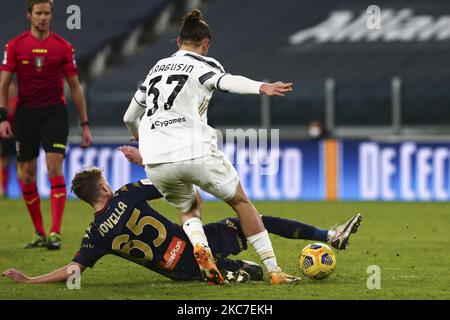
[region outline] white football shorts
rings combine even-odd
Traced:
[[[189,211],[196,199],[196,186],[218,198],[225,201],[229,200],[235,195],[237,187],[239,183],[239,177],[235,169],[223,153],[217,147],[213,146],[208,154],[202,157],[189,160],[157,164],[149,164],[145,165],[145,169],[147,176],[170,204],[183,212]]]

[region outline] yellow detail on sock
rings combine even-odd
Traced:
[[[53,146],[55,148],[62,149],[66,149],[66,146],[64,144],[54,143]]]

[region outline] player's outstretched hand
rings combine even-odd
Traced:
[[[80,146],[83,148],[88,148],[92,143],[92,137],[89,126],[83,126],[82,133],[82,140]]]
[[[28,277],[20,271],[14,268],[12,268],[3,272],[2,275],[10,278],[19,283],[26,283],[29,281],[29,277]]]
[[[119,147],[119,151],[121,151],[127,159],[130,162],[139,165],[143,165],[142,163],[143,161],[138,149],[134,147],[130,146],[124,146],[126,145]]]
[[[292,87],[293,83],[286,83],[279,81],[278,82],[272,83],[267,83],[263,84],[260,88],[260,93],[264,95],[271,96],[285,96],[285,93],[293,90]]]
[[[8,121],[4,121],[0,123],[0,137],[4,139],[11,139],[13,138],[13,134],[11,128],[11,127]]]

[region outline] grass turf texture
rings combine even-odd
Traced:
[[[81,277],[81,290],[69,290],[64,283],[37,285],[20,285],[5,277],[0,277],[0,299],[225,299],[281,299],[285,300],[296,299],[450,299],[450,260],[448,231],[450,227],[450,203],[365,203],[255,202],[256,207],[264,214],[295,219],[324,228],[346,220],[357,212],[363,213],[363,221],[359,231],[350,241],[349,250],[337,252],[337,268],[329,278],[320,281],[303,278],[301,284],[296,286],[272,286],[267,282],[253,282],[245,285],[209,286],[199,282],[174,282],[133,263],[108,255],[99,261],[93,269],[87,269]],[[31,221],[21,200],[0,200],[0,224],[2,229],[0,237],[0,270],[15,267],[32,276],[49,272],[64,265],[71,260],[78,248],[86,227],[92,220],[92,209],[80,201],[68,201],[63,222],[62,251],[48,251],[44,249],[22,250],[32,234]],[[301,249],[312,241],[284,239],[273,235],[271,239],[280,264],[286,272],[301,275],[296,263]],[[204,222],[212,222],[234,214],[221,202],[204,203]],[[381,269],[381,289],[369,290],[366,285],[369,275],[366,268],[371,265],[378,265]],[[175,210],[161,200],[152,203],[156,209],[173,220],[179,221]],[[237,257],[260,262],[255,253],[251,248]],[[42,207],[46,224],[50,224],[49,201],[43,201]]]

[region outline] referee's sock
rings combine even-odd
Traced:
[[[61,230],[62,219],[64,211],[67,196],[65,180],[63,176],[56,176],[58,177],[53,177],[48,180],[50,180],[51,194],[50,193],[51,201],[52,225],[49,233],[55,232],[60,234]]]
[[[23,197],[25,201],[28,210],[34,226],[36,232],[40,234],[45,237],[46,233],[44,228],[43,223],[40,205],[40,197],[38,191],[36,182],[29,184],[21,184]]]

